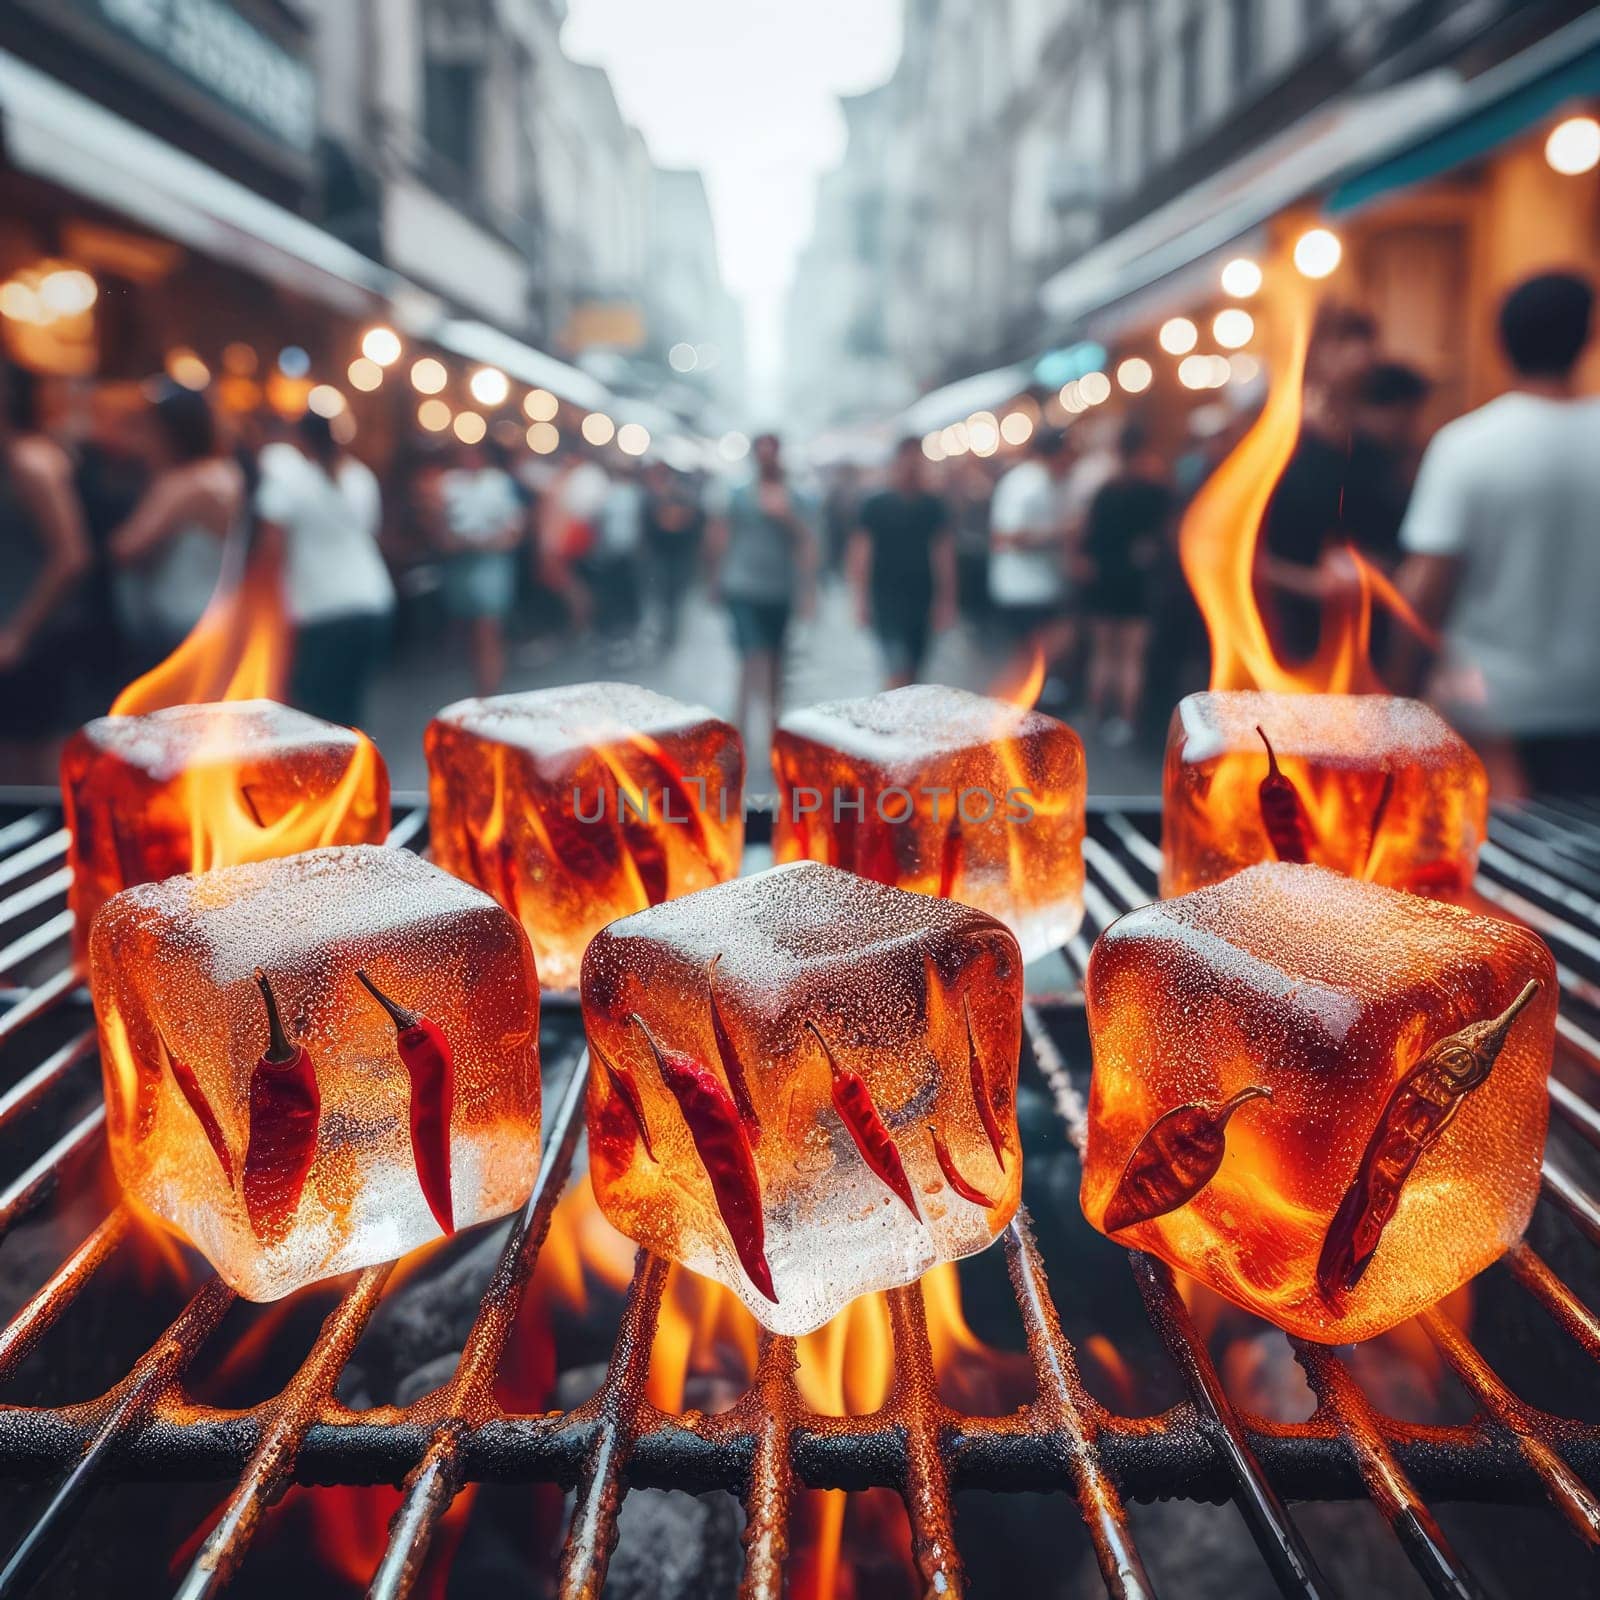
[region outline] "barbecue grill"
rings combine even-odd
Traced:
[[[505,1415],[493,1401],[493,1378],[579,1144],[586,1065],[574,1011],[547,1007],[545,1145],[536,1187],[508,1234],[449,1384],[410,1406],[351,1411],[333,1391],[391,1280],[388,1264],[349,1279],[299,1370],[275,1398],[239,1411],[201,1405],[185,1393],[185,1374],[234,1298],[213,1276],[107,1394],[59,1407],[0,1406],[0,1476],[41,1483],[33,1519],[6,1542],[0,1598],[35,1587],[98,1483],[159,1478],[233,1483],[227,1502],[176,1591],[187,1600],[218,1592],[250,1554],[268,1508],[290,1483],[405,1485],[370,1592],[384,1597],[410,1593],[440,1522],[463,1485],[473,1481],[557,1482],[575,1490],[557,1589],[565,1597],[600,1593],[626,1493],[638,1485],[732,1491],[745,1507],[743,1595],[774,1598],[783,1592],[791,1498],[799,1487],[892,1487],[904,1501],[920,1583],[929,1594],[960,1595],[965,1583],[950,1497],[955,1489],[1070,1492],[1085,1522],[1108,1592],[1121,1598],[1153,1593],[1129,1520],[1129,1502],[1169,1498],[1234,1504],[1282,1591],[1311,1597],[1332,1592],[1287,1507],[1291,1501],[1370,1498],[1433,1595],[1482,1594],[1428,1507],[1431,1500],[1551,1506],[1585,1543],[1600,1547],[1600,1500],[1583,1479],[1600,1480],[1600,1427],[1519,1400],[1467,1336],[1436,1309],[1419,1321],[1477,1410],[1467,1421],[1425,1425],[1398,1419],[1365,1392],[1346,1353],[1291,1341],[1317,1402],[1308,1421],[1272,1422],[1235,1405],[1167,1266],[1130,1253],[1138,1293],[1188,1397],[1154,1417],[1120,1415],[1084,1387],[1025,1209],[1004,1233],[1003,1249],[1033,1371],[1034,1399],[1006,1417],[961,1415],[940,1399],[918,1287],[888,1292],[895,1375],[888,1401],[872,1415],[844,1418],[811,1414],[795,1385],[793,1341],[765,1335],[750,1389],[725,1413],[664,1415],[643,1396],[667,1266],[640,1252],[601,1389],[575,1409],[535,1416]],[[0,1173],[0,1242],[24,1219],[89,1192],[104,1178],[104,1109],[52,1122],[64,1082],[94,1072],[93,1015],[70,967],[65,828],[53,793],[0,792],[0,1073],[0,1139],[26,1147],[21,1171]],[[1576,1087],[1600,1062],[1600,806],[1552,800],[1494,813],[1477,886],[1490,903],[1537,928],[1557,953],[1564,993],[1542,1202],[1600,1246],[1600,1188],[1590,1170],[1600,1113]],[[1158,814],[1149,801],[1092,803],[1087,843],[1086,927],[1067,949],[1061,982],[1032,996],[1025,1015],[1024,1077],[1042,1085],[1074,1142],[1082,1141],[1088,1050],[1078,983],[1098,929],[1156,892]],[[117,1204],[60,1263],[0,1333],[0,1385],[5,1385],[136,1226]],[[1600,1319],[1526,1242],[1506,1259],[1529,1321],[1554,1320],[1537,1338],[1567,1338],[1600,1363]],[[422,848],[428,823],[421,799],[397,795],[392,846]],[[767,838],[771,817],[751,812],[751,842]]]

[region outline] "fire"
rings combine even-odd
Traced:
[[[113,716],[133,715],[176,705],[235,700],[280,698],[287,683],[291,635],[282,595],[281,574],[276,564],[259,558],[246,563],[238,579],[225,571],[203,615],[188,635],[167,658],[123,689],[110,708]]]
[[[1031,709],[1035,707],[1045,682],[1047,665],[1045,654],[1041,646],[1035,642],[1026,664],[1019,669],[1012,667],[1003,672],[989,692],[991,698],[1005,701],[1021,709]]]

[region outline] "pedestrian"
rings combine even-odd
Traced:
[[[1174,500],[1161,460],[1151,449],[1144,424],[1132,420],[1121,429],[1116,470],[1095,496],[1088,512],[1084,548],[1090,572],[1084,602],[1090,633],[1088,695],[1091,714],[1102,720],[1107,743],[1125,746],[1134,736],[1141,702],[1153,599],[1152,586],[1162,555]]]
[[[52,780],[68,710],[71,648],[70,611],[73,594],[90,567],[90,547],[74,490],[70,457],[40,428],[33,375],[0,360],[0,760],[11,781],[41,783]]]
[[[603,466],[584,454],[566,457],[542,491],[539,518],[539,560],[541,580],[562,602],[572,630],[580,635],[588,631],[596,611],[595,598],[579,567],[588,561],[599,537],[600,520],[609,489],[609,478]]]
[[[988,568],[990,537],[990,512],[995,480],[988,460],[970,453],[943,462],[941,490],[950,506],[954,539],[959,611],[969,619],[985,624],[989,616]]]
[[[600,509],[599,537],[590,560],[590,583],[598,599],[597,616],[602,632],[614,637],[632,632],[640,622],[641,608],[639,569],[644,551],[647,498],[633,464],[624,461],[608,472],[608,488]]]
[[[1478,746],[1500,792],[1597,792],[1600,788],[1600,647],[1600,398],[1579,395],[1574,375],[1592,333],[1595,288],[1587,278],[1565,271],[1532,276],[1505,296],[1499,315],[1499,338],[1513,374],[1510,391],[1440,429],[1426,450],[1399,538],[1405,557],[1397,582],[1424,619],[1441,627],[1442,643],[1429,694]]]
[[[243,539],[247,479],[238,461],[224,445],[206,396],[162,379],[144,416],[143,445],[152,476],[133,511],[111,535],[108,551],[119,570],[115,585],[119,614],[140,672],[166,658],[197,624],[218,586],[228,547]]]
[[[1347,585],[1346,565],[1327,559],[1332,545],[1345,542],[1344,509],[1358,397],[1376,359],[1378,325],[1368,313],[1351,306],[1325,308],[1313,328],[1307,354],[1302,423],[1296,446],[1270,498],[1254,556],[1258,606],[1269,621],[1279,658],[1292,662],[1307,661],[1316,653],[1324,604]]]
[[[1028,458],[1010,468],[996,484],[990,510],[989,592],[1001,628],[1017,656],[1011,671],[1021,677],[1038,658],[1047,670],[1052,662],[1071,653],[1076,641],[1076,625],[1068,610],[1069,552],[1065,485],[1073,463],[1065,433],[1042,427],[1031,436]]]
[[[956,580],[954,536],[948,505],[928,484],[924,454],[918,438],[906,437],[896,445],[886,487],[862,501],[857,532],[852,533],[845,568],[854,593],[859,621],[874,630],[883,656],[887,687],[896,688],[916,681],[921,672],[931,632],[953,627],[956,617]]]
[[[663,652],[674,650],[679,637],[683,608],[700,558],[706,519],[700,499],[688,477],[675,472],[665,461],[652,461],[647,472],[645,525],[647,549],[656,596],[660,646]]]
[[[495,694],[502,685],[506,667],[506,624],[516,595],[516,553],[529,533],[529,502],[502,462],[481,443],[460,445],[454,465],[444,473],[440,483],[441,511],[438,527],[444,566],[445,599],[451,616],[467,625],[473,681],[480,697]]]
[[[781,444],[776,434],[766,433],[753,440],[754,474],[731,491],[724,514],[712,523],[707,547],[711,590],[727,603],[740,662],[736,719],[750,749],[760,748],[752,732],[751,713],[758,702],[767,716],[765,735],[769,737],[778,719],[784,650],[791,613],[810,614],[820,547],[810,505],[791,488],[782,459]]]
[[[1353,433],[1340,520],[1340,536],[1389,573],[1399,561],[1399,534],[1418,464],[1423,413],[1431,392],[1431,383],[1418,369],[1399,361],[1378,361],[1365,376],[1357,392],[1353,418]]]
[[[380,488],[372,471],[340,445],[327,418],[308,411],[295,423],[289,440],[266,444],[260,452],[255,507],[261,553],[274,552],[281,565],[285,610],[294,634],[288,692],[292,705],[341,726],[359,725],[365,720],[367,693],[387,647],[395,601],[395,589],[377,543],[382,515]]]

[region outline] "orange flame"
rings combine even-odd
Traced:
[[[1193,498],[1180,526],[1179,545],[1182,568],[1206,622],[1212,653],[1211,689],[1301,693],[1377,693],[1385,689],[1370,660],[1372,603],[1377,599],[1421,639],[1434,643],[1428,628],[1384,575],[1347,545],[1331,558],[1327,570],[1338,579],[1324,605],[1318,650],[1310,660],[1292,665],[1278,659],[1256,593],[1256,553],[1266,509],[1300,437],[1306,364],[1314,310],[1311,293],[1291,271],[1281,272],[1284,351],[1259,418]]]
[[[280,698],[287,681],[290,631],[283,600],[280,570],[274,562],[248,559],[238,576],[225,569],[206,609],[189,634],[166,659],[124,688],[112,704],[111,715],[132,715],[176,705],[258,698]]]
[[[992,698],[1002,700],[1025,710],[1034,708],[1044,685],[1047,667],[1046,657],[1042,647],[1035,642],[1025,666],[1004,671],[989,692]]]

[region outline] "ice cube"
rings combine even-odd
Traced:
[[[365,735],[264,699],[171,707],[139,715],[102,717],[88,723],[69,740],[62,760],[62,785],[73,877],[70,893],[80,954],[87,948],[89,924],[102,903],[124,887],[206,867],[236,864],[330,844],[382,843],[390,824],[389,785],[385,763]]]
[[[231,1285],[250,1299],[274,1300],[310,1281],[397,1256],[442,1233],[506,1213],[525,1201],[537,1166],[539,1129],[538,988],[527,940],[516,922],[488,897],[409,852],[364,846],[327,849],[134,887],[109,900],[92,928],[90,971],[100,1034],[113,1165],[124,1190],[197,1246]],[[358,975],[415,1020],[392,1015]],[[266,993],[281,1016],[283,1037],[274,1042]],[[277,1072],[261,1070],[264,1055],[282,1063]]]
[[[1470,886],[1487,824],[1487,779],[1477,755],[1432,709],[1415,700],[1379,695],[1304,695],[1227,691],[1189,695],[1176,708],[1169,736],[1164,774],[1162,894],[1182,894],[1257,862],[1279,859],[1313,863],[1380,884],[1441,897],[1458,897]]]
[[[905,893],[817,863],[796,863],[717,886],[626,918],[598,934],[584,959],[581,1001],[592,1054],[588,1118],[592,1178],[600,1206],[615,1226],[648,1248],[729,1286],[767,1327],[789,1335],[811,1331],[861,1293],[911,1282],[932,1264],[980,1251],[1004,1227],[1016,1208],[1022,1176],[1014,1103],[1020,1035],[1021,963],[1015,938],[1000,923],[961,904]]]
[[[874,696],[819,705],[785,715],[774,741],[773,764],[780,794],[773,845],[777,861],[815,859],[900,888],[955,899],[991,914],[1013,930],[1028,961],[1069,941],[1083,920],[1085,773],[1082,743],[1070,727],[1037,712],[949,687],[914,685]]]
[[[456,703],[439,713],[427,730],[433,856],[447,870],[485,889],[522,921],[532,942],[541,981],[551,989],[576,989],[584,948],[602,926],[620,916],[735,875],[743,845],[743,747],[737,730],[706,711],[630,684],[588,683]]]
[[[1237,1303],[1313,1341],[1340,1342],[1372,1336],[1433,1303],[1497,1258],[1525,1229],[1539,1189],[1557,990],[1551,954],[1526,928],[1307,866],[1272,863],[1248,868],[1218,884],[1128,913],[1101,935],[1090,961],[1086,992],[1094,1059],[1082,1201],[1088,1220],[1123,1243],[1156,1253]]]

